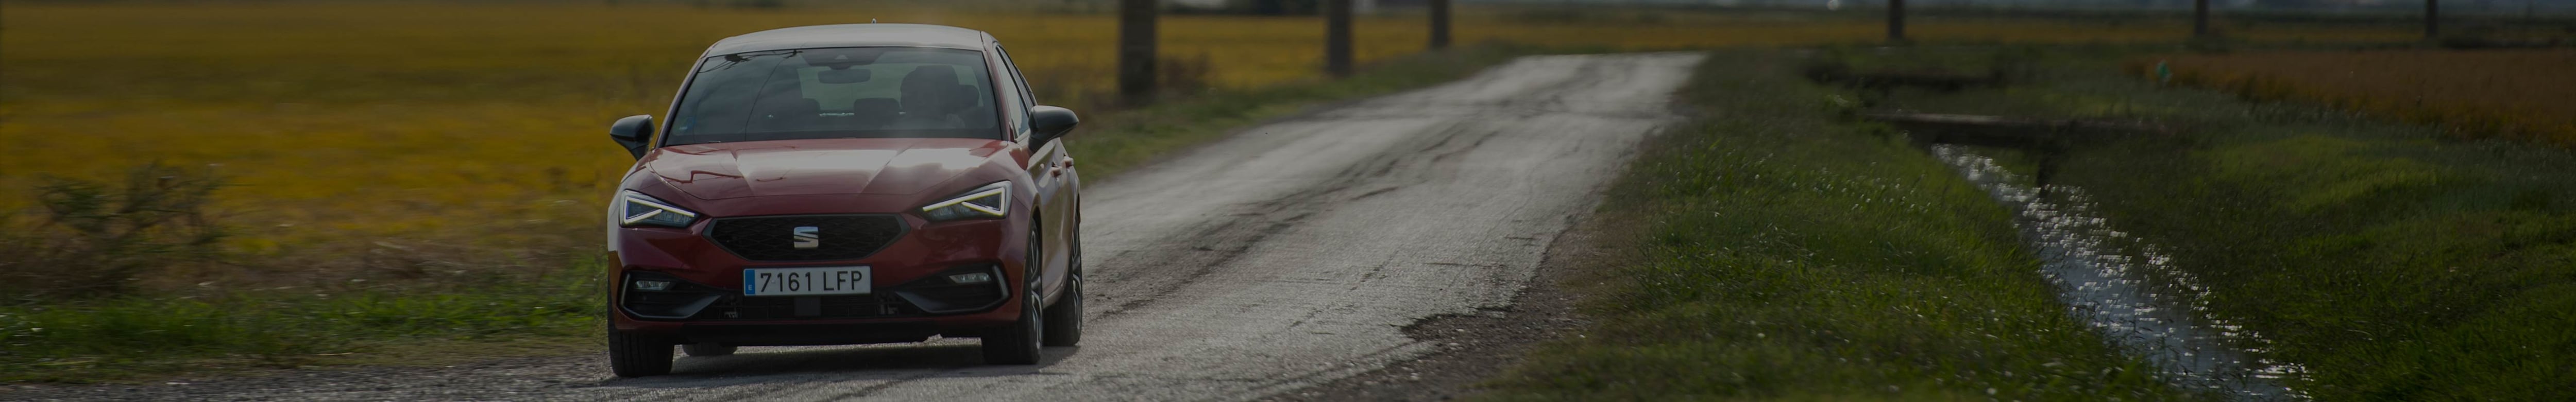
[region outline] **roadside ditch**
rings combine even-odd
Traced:
[[[2112,226],[2083,188],[2051,183],[2061,159],[2076,148],[2125,139],[2174,137],[2182,129],[2151,119],[2123,118],[2056,119],[2015,116],[1923,113],[1882,104],[1856,117],[1893,126],[1903,138],[1947,166],[2012,213],[2012,223],[2068,314],[2115,344],[2121,352],[2147,360],[2158,378],[2191,392],[2243,401],[2304,400],[2307,395],[2287,386],[2306,371],[2300,365],[2256,358],[2270,348],[2273,341],[2217,313],[2209,303],[2211,290],[2152,243]],[[1905,95],[1956,95],[1969,88],[1991,93],[2034,79],[2032,56],[1965,48],[1931,50],[1896,56],[1878,68],[1855,70],[1845,58],[1812,58],[1805,70],[1809,80],[1859,90],[1866,103],[1887,103],[1903,89],[1920,88]],[[1995,55],[1978,63],[1938,59],[1971,59],[1987,51]],[[2028,163],[2016,173],[1998,158]],[[1962,64],[1985,64],[1982,68],[1962,68]]]
[[[2014,221],[2032,250],[2042,261],[2043,276],[2057,284],[2059,300],[2069,308],[2068,313],[2083,320],[2128,352],[2154,362],[2159,375],[2183,388],[2209,391],[2247,401],[2300,400],[2304,395],[2284,385],[2284,379],[2302,374],[2303,368],[2295,364],[2248,357],[2248,352],[2262,352],[2272,341],[2212,312],[2206,301],[2211,290],[2171,264],[2171,258],[2159,252],[2155,245],[2109,226],[2082,189],[2061,185],[2035,184],[2030,176],[2013,173],[1988,155],[1968,146],[1937,144],[1927,150],[2016,214]]]

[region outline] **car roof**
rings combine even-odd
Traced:
[[[866,23],[805,26],[766,30],[730,37],[719,41],[706,50],[702,57],[760,51],[814,48],[845,47],[924,47],[981,50],[990,36],[982,31],[949,26],[921,24]]]

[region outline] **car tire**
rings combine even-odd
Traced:
[[[989,331],[981,339],[983,358],[987,364],[1006,365],[1026,365],[1035,364],[1040,361],[1044,327],[1042,309],[1042,300],[1038,291],[1043,286],[1038,274],[1042,271],[1042,259],[1038,257],[1043,255],[1042,232],[1036,224],[1037,220],[1032,216],[1031,230],[1028,236],[1027,261],[1024,265],[1024,283],[1019,318],[1012,323]]]
[[[1038,363],[1041,357],[1041,345],[1043,326],[1037,294],[1033,292],[1025,292],[1019,320],[988,333],[981,340],[984,360],[987,364],[1004,365],[1028,365]]]
[[[710,343],[694,343],[681,346],[681,350],[689,356],[700,357],[708,357],[725,356],[733,354],[737,351],[738,347],[729,345],[722,345]]]
[[[616,376],[630,378],[669,374],[673,365],[673,343],[661,337],[630,333],[610,328],[608,332],[609,353],[613,372]]]
[[[1072,268],[1067,276],[1063,294],[1056,303],[1044,309],[1043,346],[1056,347],[1078,346],[1082,336],[1084,295],[1083,272],[1080,262],[1079,234],[1067,241],[1071,248]]]

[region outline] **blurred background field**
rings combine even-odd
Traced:
[[[602,190],[632,162],[600,136],[605,123],[622,115],[662,113],[685,67],[705,45],[726,36],[777,27],[865,21],[939,23],[989,30],[1012,48],[1044,101],[1099,112],[1113,83],[1114,16],[1034,7],[957,7],[699,8],[673,4],[193,3],[188,4],[8,2],[0,42],[0,141],[14,150],[0,160],[0,210],[31,214],[31,189],[45,177],[108,178],[149,162],[209,170],[227,181],[212,203],[231,230],[224,247],[257,263],[242,267],[154,276],[147,288],[184,289],[203,283],[343,282],[374,277],[416,277],[448,268],[559,264],[593,245]],[[1456,32],[1460,43],[1501,42],[1562,48],[1641,50],[1875,42],[1883,36],[1879,20],[1870,12],[1492,7],[1463,7]],[[1172,65],[1163,81],[1183,92],[1313,84],[1318,78],[1322,24],[1316,16],[1167,15],[1161,23],[1162,54]],[[2172,43],[2188,31],[2187,20],[2150,16],[2105,20],[1992,17],[1919,18],[1910,31],[1924,43]],[[2249,41],[2284,43],[2401,41],[2412,34],[2403,23],[2248,23],[2234,24],[2232,34]],[[1396,13],[1360,19],[1356,52],[1363,63],[1422,50],[1426,34],[1421,16]]]
[[[2137,59],[2127,66],[2133,73],[2148,74],[2152,62],[2168,62],[2174,82],[2230,91],[2245,98],[2319,103],[2415,123],[2448,125],[2452,135],[2470,138],[2500,137],[2576,147],[2576,73],[2576,48],[2543,49],[2463,51],[2438,50],[2318,51],[2183,55],[2164,59]]]
[[[1166,13],[1160,24],[1166,103],[1144,107],[1114,106],[1114,3],[1094,0],[855,3],[729,1],[782,7],[692,7],[689,2],[35,2],[0,0],[0,187],[0,299],[0,381],[95,381],[101,370],[155,371],[229,358],[289,367],[405,336],[596,339],[598,304],[592,290],[603,198],[632,160],[603,138],[608,121],[631,114],[662,114],[692,58],[719,38],[770,28],[869,21],[949,24],[990,31],[1010,47],[1043,101],[1084,111],[1087,126],[1071,140],[1095,179],[1258,119],[1322,102],[1441,82],[1517,54],[1829,45],[1848,53],[1886,53],[1882,10],[1461,4],[1455,32],[1461,49],[1425,56],[1426,27],[1419,9],[1389,8],[1356,21],[1361,75],[1337,82],[1320,76],[1323,24],[1319,17]],[[2417,22],[2400,15],[2235,15],[2216,22],[2219,37],[2189,40],[2190,22],[2172,11],[1932,10],[1914,14],[1907,35],[1920,47],[2060,51],[2134,60],[2170,60],[2177,82],[2215,87],[2258,99],[2323,102],[2411,121],[2445,123],[2513,137],[2570,140],[2576,56],[2563,49],[2465,52],[2425,48]],[[203,201],[209,214],[166,214],[167,225],[131,231],[148,240],[118,246],[46,249],[63,230],[22,230],[59,213],[38,200],[42,188],[64,189],[65,178],[174,191],[159,204],[90,203],[150,210]],[[2125,87],[2096,91],[1974,91],[1960,107],[2049,106],[2115,114],[2135,112]],[[2576,34],[2576,24],[2555,21],[2473,33],[2516,41],[2557,41]],[[43,255],[110,254],[79,262],[126,266],[126,274],[58,275],[93,267],[27,265]],[[82,299],[56,291],[67,279],[119,281]],[[223,183],[201,200],[187,196],[207,175]]]

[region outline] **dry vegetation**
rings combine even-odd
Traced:
[[[2169,59],[2174,83],[2223,89],[2250,99],[2312,102],[2419,123],[2448,125],[2452,134],[2471,138],[2502,137],[2576,147],[2576,74],[2576,49],[2561,48],[2534,50],[2406,50],[2351,52],[2275,52],[2180,56]],[[2146,73],[2157,60],[2142,59],[2129,64],[2133,73]]]
[[[434,338],[487,337],[496,342],[551,337],[594,341],[599,304],[591,293],[600,198],[631,160],[602,137],[606,123],[620,116],[662,112],[691,57],[718,38],[767,28],[864,21],[941,23],[986,29],[1010,44],[1044,101],[1090,112],[1087,132],[1073,138],[1091,170],[1128,165],[1308,102],[1378,93],[1454,77],[1509,54],[1498,47],[1384,64],[1357,78],[1323,84],[1315,79],[1322,22],[1312,17],[1167,16],[1162,25],[1164,55],[1196,72],[1173,77],[1220,91],[1149,109],[1097,114],[1112,77],[1112,16],[1038,11],[838,8],[769,10],[605,5],[195,3],[191,4],[0,2],[0,143],[10,147],[0,162],[0,298],[0,337],[0,381],[96,381],[134,373],[239,365],[296,366],[318,353],[337,355]],[[1482,9],[1463,9],[1457,30],[1460,43],[1509,42],[1559,49],[1638,50],[1876,42],[1882,33],[1871,13],[1722,13],[1649,10]],[[1916,19],[1910,32],[1921,43],[2149,43],[2177,41],[2188,25],[2171,19],[2118,23],[1937,18]],[[2269,42],[2388,41],[2413,37],[2406,25],[2233,25],[2233,38]],[[1357,26],[1361,61],[1387,61],[1418,51],[1424,35],[1419,17],[1364,17]],[[52,227],[21,231],[49,216]]]
[[[233,231],[221,245],[239,266],[152,276],[144,289],[195,289],[201,283],[346,284],[353,279],[398,280],[559,265],[594,241],[598,194],[631,162],[600,136],[605,123],[618,116],[661,112],[688,60],[707,44],[725,36],[774,27],[864,21],[942,23],[990,30],[1010,45],[1048,103],[1094,105],[1111,82],[1113,19],[1110,15],[852,8],[771,10],[697,9],[676,6],[348,4],[114,4],[6,3],[0,47],[0,140],[14,149],[0,161],[0,211],[35,211],[32,191],[47,176],[109,179],[148,162],[207,170],[228,180],[212,204]],[[1632,50],[1874,41],[1881,35],[1877,22],[1862,15],[1728,15],[1658,11],[1467,10],[1457,28],[1460,41]],[[1294,84],[1313,79],[1322,23],[1311,17],[1168,16],[1163,23],[1164,55],[1204,67],[1194,79],[1220,89]],[[2123,42],[2172,40],[2184,27],[2175,21],[2122,24],[1924,20],[1914,26],[1915,37],[1927,42]],[[1358,49],[1363,62],[1416,51],[1424,36],[1417,17],[1379,17],[1360,20]],[[2404,27],[2293,28],[2273,25],[2238,35],[2267,40],[2370,40],[2405,37]]]

